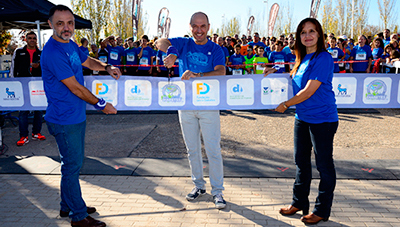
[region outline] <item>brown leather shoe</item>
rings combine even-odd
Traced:
[[[299,209],[291,205],[285,208],[281,208],[279,211],[280,214],[285,215],[293,215],[299,211],[301,211],[301,209]],[[303,210],[303,215],[307,214],[308,212],[308,210]]]
[[[316,215],[312,213],[309,214],[302,217],[301,218],[300,220],[306,224],[316,224],[320,222],[321,220],[326,221],[328,221],[329,218],[323,218]]]
[[[90,214],[94,213],[96,212],[96,208],[94,207],[87,207],[87,213]],[[69,216],[69,212],[64,211],[60,210],[60,217],[67,217]]]
[[[96,220],[93,218],[89,216],[86,217],[86,218],[80,221],[74,222],[75,221],[71,221],[71,226],[74,227],[105,227],[106,225],[105,223],[100,221]]]

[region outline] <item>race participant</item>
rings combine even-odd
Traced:
[[[124,57],[125,65],[134,65],[138,65],[138,49],[134,47],[133,37],[131,37],[128,39],[128,43],[129,47],[128,48],[124,50]],[[137,67],[135,66],[136,67],[131,66],[133,67],[125,67],[124,74],[133,76],[137,74]]]
[[[256,46],[256,51],[257,55],[255,57],[253,61],[254,64],[257,64],[253,66],[253,70],[255,74],[262,74],[264,70],[265,66],[266,67],[268,66],[264,63],[268,63],[269,62],[267,57],[264,57],[264,47],[262,46]]]
[[[253,47],[249,45],[247,45],[247,55],[244,56],[245,60],[245,65],[246,63],[244,74],[252,74],[254,73],[254,69],[253,65],[255,56],[253,53]]]
[[[230,56],[228,65],[236,65],[231,67],[232,71],[232,75],[242,75],[245,62],[245,58],[240,54],[241,48],[240,44],[236,44],[234,48],[235,48],[235,53],[231,56]]]
[[[334,62],[340,61],[339,60],[340,58],[341,62],[344,58],[344,53],[341,49],[336,46],[336,39],[335,37],[331,37],[329,42],[330,46],[327,50],[332,56]],[[339,73],[340,70],[339,67],[338,63],[334,63],[334,73]]]
[[[256,31],[253,36],[253,41],[249,42],[248,44],[254,47],[255,46],[262,46],[264,49],[266,46],[262,41],[261,43],[259,35]]]
[[[358,45],[353,48],[350,55],[350,59],[348,60],[363,61],[368,60],[368,62],[364,62],[350,63],[350,73],[370,73],[370,71],[372,60],[372,52],[370,47],[366,45],[365,44],[367,40],[365,36],[361,35],[358,39]]]
[[[275,51],[271,52],[268,59],[270,63],[275,63],[274,68],[278,69],[277,70],[276,73],[283,73],[289,70],[286,70],[286,68],[285,64],[281,64],[287,62],[286,54],[282,53],[283,43],[281,40],[277,40],[275,44]]]
[[[143,35],[141,38],[141,43],[138,52],[139,65],[137,75],[142,76],[151,76],[152,74],[152,67],[148,66],[149,65],[153,66],[153,58],[155,54],[154,50],[149,46],[148,45],[149,40],[147,35]]]
[[[110,64],[114,66],[118,65],[122,65],[122,62],[124,54],[124,50],[122,46],[118,46],[114,37],[115,36],[110,36],[103,40],[103,43],[106,43],[106,48],[108,52],[108,64]]]

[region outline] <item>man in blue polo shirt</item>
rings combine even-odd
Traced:
[[[365,45],[367,40],[367,39],[364,35],[360,35],[358,39],[358,45],[353,47],[353,48],[350,55],[350,60],[360,61],[364,61],[368,60],[368,62],[364,62],[350,63],[350,73],[370,73],[370,70],[372,62],[372,53],[371,48],[367,45]]]
[[[105,223],[94,219],[87,215],[96,211],[95,207],[87,207],[82,197],[79,181],[79,174],[84,158],[84,144],[86,121],[86,104],[88,103],[107,114],[115,114],[117,111],[112,104],[106,102],[102,99],[96,98],[84,85],[84,80],[82,72],[82,65],[97,71],[105,70],[117,80],[121,74],[119,69],[87,56],[79,49],[77,44],[69,39],[73,36],[75,23],[74,16],[71,10],[67,7],[63,5],[57,5],[50,10],[48,23],[53,30],[53,34],[44,47],[41,57],[42,73],[44,88],[48,103],[45,118],[50,134],[54,136],[56,140],[60,154],[61,162],[61,200],[60,204],[61,208],[60,213],[60,217],[71,217],[71,226],[81,226],[102,227],[107,225]]]
[[[223,186],[223,164],[220,145],[221,134],[220,127],[220,119],[219,110],[182,110],[178,112],[183,136],[187,149],[189,162],[191,169],[192,180],[195,185],[193,189],[185,198],[190,201],[195,200],[199,196],[205,194],[205,181],[203,175],[203,164],[201,152],[201,148],[200,135],[202,135],[209,164],[209,177],[212,188],[211,192],[216,208],[221,209],[226,207],[226,203],[222,196]],[[182,80],[188,80],[192,78],[223,75],[225,74],[225,56],[221,48],[216,44],[207,39],[207,34],[210,28],[210,26],[207,15],[201,12],[193,14],[190,21],[190,25],[193,38],[176,38],[170,39],[171,44],[178,50],[180,75]],[[172,67],[177,57],[176,55],[170,54],[164,60],[165,67]]]

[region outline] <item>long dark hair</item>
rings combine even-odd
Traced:
[[[316,28],[316,30],[319,36],[317,43],[317,49],[314,55],[313,54],[313,58],[323,51],[326,51],[324,36],[323,30],[321,24],[316,19],[312,18],[304,18],[300,23],[297,28],[296,33],[296,38],[295,42],[294,47],[296,58],[295,64],[294,67],[290,73],[291,76],[293,77],[307,53],[306,50],[306,46],[304,46],[301,42],[301,33],[303,29],[305,24],[308,22],[310,22],[314,24]]]

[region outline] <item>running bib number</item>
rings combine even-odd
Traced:
[[[167,56],[168,55],[162,55],[162,59],[163,63],[164,61]]]
[[[106,63],[107,63],[107,57],[105,56],[100,56],[99,59],[101,62]]]
[[[118,53],[116,52],[111,52],[110,54],[110,58],[113,60],[118,60]]]
[[[331,49],[330,54],[333,56],[331,57],[335,59],[338,58],[338,51],[336,50],[332,50]]]
[[[280,68],[284,68],[286,66],[283,64],[282,63],[286,62],[282,59],[277,59],[276,58],[275,63],[277,63],[279,64],[275,64]]]
[[[146,58],[141,58],[140,61],[140,65],[148,65],[148,59]]]
[[[242,75],[242,70],[240,69],[233,69],[232,74],[235,75]]]
[[[289,67],[291,71],[294,67],[294,64],[290,64]]]
[[[359,52],[361,53],[357,53],[356,56],[356,60],[366,60],[366,53],[364,52]]]
[[[127,61],[134,62],[135,60],[135,55],[131,54],[128,54],[127,57]]]
[[[340,67],[344,67],[344,63],[339,63],[338,66]]]
[[[261,66],[262,65],[257,65],[256,68],[256,70],[262,70],[263,71],[265,67]]]

